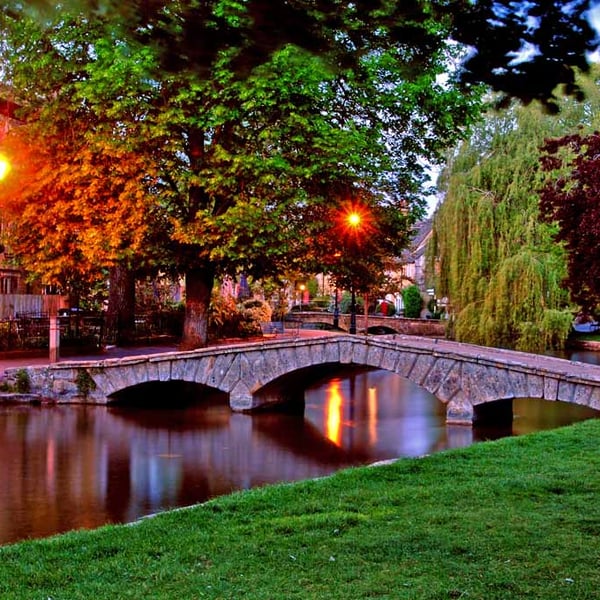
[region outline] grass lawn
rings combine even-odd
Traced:
[[[170,512],[129,525],[109,526],[0,548],[0,598],[36,600],[121,599],[329,599],[389,598],[394,599],[593,599],[600,595],[600,419],[553,431],[490,442],[417,459],[403,459],[391,465],[350,469],[326,478],[293,484],[273,486],[220,498],[197,507]]]

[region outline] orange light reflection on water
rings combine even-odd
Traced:
[[[377,433],[378,401],[377,394],[377,387],[369,387],[368,392],[368,420],[369,442],[374,445],[377,441],[378,438]]]
[[[340,379],[333,379],[327,389],[326,404],[326,435],[328,439],[338,446],[341,446],[342,424],[342,406],[343,398],[340,389]]]

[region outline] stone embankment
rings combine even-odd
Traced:
[[[41,395],[37,394],[22,393],[12,392],[0,392],[0,404],[42,404],[42,399]]]
[[[569,348],[573,349],[586,350],[600,352],[600,341],[595,341],[575,340],[569,344]]]

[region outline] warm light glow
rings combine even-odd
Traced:
[[[373,221],[371,213],[364,205],[357,203],[352,203],[340,208],[338,215],[338,224],[340,233],[352,239],[356,242],[359,242],[370,235],[373,230]]]
[[[327,390],[326,419],[326,437],[340,447],[341,439],[342,409],[342,403],[343,399],[341,393],[339,380],[333,380]]]
[[[360,224],[362,220],[361,215],[357,212],[352,212],[348,214],[347,220],[349,225],[353,227],[358,227]]]
[[[378,404],[377,387],[368,387],[368,414],[369,436],[369,440],[371,444],[375,444],[378,438],[377,434]]]
[[[10,170],[10,164],[9,162],[4,156],[0,155],[0,180],[4,179],[6,177]]]

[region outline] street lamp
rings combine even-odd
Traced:
[[[357,334],[356,319],[356,299],[354,286],[354,282],[352,282],[351,287],[351,294],[350,317],[350,321],[349,334]]]
[[[339,311],[338,292],[338,288],[336,283],[335,287],[334,296],[334,304],[333,323],[333,327],[336,329],[340,328],[339,327]]]
[[[10,163],[4,156],[0,154],[0,180],[3,180],[8,174],[11,168]]]
[[[300,284],[299,287],[298,303],[301,309],[304,301],[304,295],[306,288],[305,284]]]
[[[355,211],[353,211],[348,214],[347,219],[348,225],[353,228],[357,228],[361,223],[362,219],[361,214]]]
[[[356,298],[354,282],[352,277],[351,286],[351,294],[350,317],[350,321],[349,334],[357,334],[356,319]],[[354,210],[347,214],[346,220],[349,228],[353,230],[355,235],[357,234],[358,230],[362,223],[362,217],[360,213]]]

